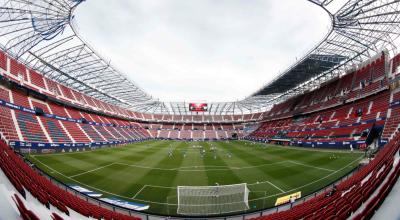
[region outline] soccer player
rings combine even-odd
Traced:
[[[219,197],[219,183],[216,183],[216,187],[217,185],[215,192],[215,196],[218,197]]]

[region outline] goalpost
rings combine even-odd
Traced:
[[[241,184],[228,185],[216,186],[178,186],[177,191],[178,200],[178,204],[177,213],[184,215],[208,215],[219,214],[242,211],[249,209],[248,198],[250,192],[248,188],[246,182]]]

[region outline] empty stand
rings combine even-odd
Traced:
[[[361,205],[368,200],[375,190],[383,183],[386,178],[388,180],[381,189],[382,192],[388,189],[388,185],[393,184],[399,176],[400,162],[394,168],[394,155],[398,153],[400,146],[400,137],[398,134],[394,141],[388,143],[368,165],[363,167],[352,176],[339,184],[335,191],[329,191],[326,193],[322,193],[300,204],[296,205],[290,209],[251,219],[252,220],[274,220],[283,219],[287,220],[303,218],[306,219],[347,219],[353,213],[360,208]],[[374,202],[368,204],[368,205],[360,215],[354,216],[356,220],[368,216],[372,216],[373,210],[371,204],[375,204],[377,200],[382,200],[387,193],[386,191],[383,195],[373,199]]]
[[[102,218],[107,219],[136,220],[140,220],[140,218],[131,216],[124,215],[120,213],[112,211],[101,206],[90,203],[83,199],[59,187],[46,178],[36,172],[9,148],[2,140],[0,143],[0,167],[10,180],[18,191],[24,196],[24,188],[28,190],[34,197],[44,205],[50,204],[59,210],[69,215],[68,207],[79,213],[83,216],[98,219]],[[14,196],[14,199],[23,215],[28,215],[30,219],[39,219],[33,212],[31,213],[23,204],[19,196]]]
[[[7,71],[7,57],[4,52],[0,50],[0,68],[4,70],[5,71]]]
[[[48,140],[39,124],[39,123],[35,115],[28,113],[20,111],[15,111],[18,124],[21,131],[23,137],[26,142],[34,142],[49,143],[52,142]]]
[[[39,117],[39,119],[45,127],[53,142],[56,143],[71,143],[73,142],[68,136],[62,127],[61,122],[60,120],[44,117]],[[32,101],[33,106],[41,108],[44,112],[50,113],[48,106],[44,104],[40,103],[36,101]]]
[[[0,130],[4,137],[8,140],[19,140],[19,139],[15,125],[15,121],[13,119],[11,109],[8,108],[3,106],[0,106]],[[9,90],[4,89],[0,87],[0,99],[10,102],[9,95]]]
[[[39,74],[36,71],[32,70],[31,70],[29,71],[30,75],[31,83],[34,85],[38,86],[39,88],[47,90],[46,89],[46,88],[43,76]]]

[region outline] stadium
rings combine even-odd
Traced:
[[[0,219],[115,219],[149,220],[170,219],[244,219],[248,220],[313,219],[399,219],[400,129],[400,2],[396,0],[303,0],[303,4],[318,10],[329,19],[329,29],[310,50],[302,51],[304,55],[261,86],[251,84],[252,93],[236,101],[185,101],[176,96],[174,101],[163,101],[147,92],[129,72],[121,71],[104,56],[94,49],[101,46],[89,43],[81,36],[86,29],[77,27],[76,22],[79,18],[76,11],[93,1],[75,0],[0,0],[0,186]],[[284,57],[290,59],[283,48],[287,37],[280,39]],[[126,6],[127,14],[141,13]],[[238,78],[239,82],[250,76],[243,72]],[[169,84],[169,75],[164,74],[161,81]],[[138,32],[123,25],[123,32]],[[229,80],[223,81],[229,87],[236,87]],[[297,29],[284,34],[296,36]],[[132,51],[132,65],[138,64]],[[176,65],[190,65],[179,59]],[[149,39],[147,44],[155,44],[154,39]],[[191,27],[197,22],[187,21]]]

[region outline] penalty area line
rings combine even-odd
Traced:
[[[249,186],[257,185],[267,183],[277,189],[283,193],[287,192],[285,191],[279,187],[269,181],[261,181],[263,182],[258,182],[247,184]]]
[[[72,178],[70,178],[64,174],[45,164],[36,158],[32,157],[33,159],[45,167],[54,172],[72,181],[80,184],[80,185],[88,187],[97,191],[102,192],[122,198],[128,199],[132,199],[133,198],[129,197],[110,192],[84,183]],[[360,156],[360,157],[351,162],[339,169],[321,178],[311,182],[295,188],[293,188],[285,192],[286,193],[294,191],[313,184],[327,178],[344,169],[350,166],[362,158],[364,156]],[[139,199],[133,199],[137,201],[153,204],[164,205],[171,205],[170,203],[160,202],[147,200]],[[249,199],[249,203],[251,201],[256,201],[262,199],[266,199],[270,198],[284,194],[285,193],[279,193],[271,195],[268,196],[260,197],[253,199]],[[162,188],[160,187],[162,186],[156,186],[148,185],[145,187],[157,187]],[[177,188],[175,187],[162,187],[163,188]],[[257,183],[250,183],[252,184],[247,184],[250,185],[254,185]]]
[[[41,164],[46,167],[50,170],[52,170],[60,175],[73,181],[80,184],[80,185],[85,186],[100,192],[107,193],[107,194],[116,196],[121,198],[128,199],[132,199],[132,198],[121,195],[104,190],[84,183],[69,177],[62,173],[47,165],[43,163],[35,158],[35,160]],[[146,200],[136,199],[135,200],[148,203],[163,205],[169,205],[168,203],[158,202]]]
[[[113,163],[103,166],[87,171],[74,175],[70,176],[67,177],[72,178],[82,175],[92,172],[108,167],[113,165],[116,163]]]
[[[134,199],[148,186],[146,185],[145,185],[132,197],[130,198]]]
[[[315,166],[309,165],[302,163],[290,160],[288,162],[299,165],[306,167],[308,167],[321,170],[332,172],[335,172],[335,170],[324,168]]]
[[[360,157],[349,163],[343,167],[338,170],[335,171],[323,177],[311,182],[295,188],[289,189],[291,190],[286,191],[286,193],[295,191],[305,187],[313,184],[329,177],[341,171],[350,166],[361,159],[364,156],[360,156]],[[255,201],[261,199],[265,199],[280,195],[284,194],[282,193],[277,193],[279,194],[269,195],[271,196],[262,197],[254,199],[249,199],[249,201]]]
[[[287,192],[283,190],[274,184],[269,181],[266,181],[267,183],[279,190],[283,193]]]

